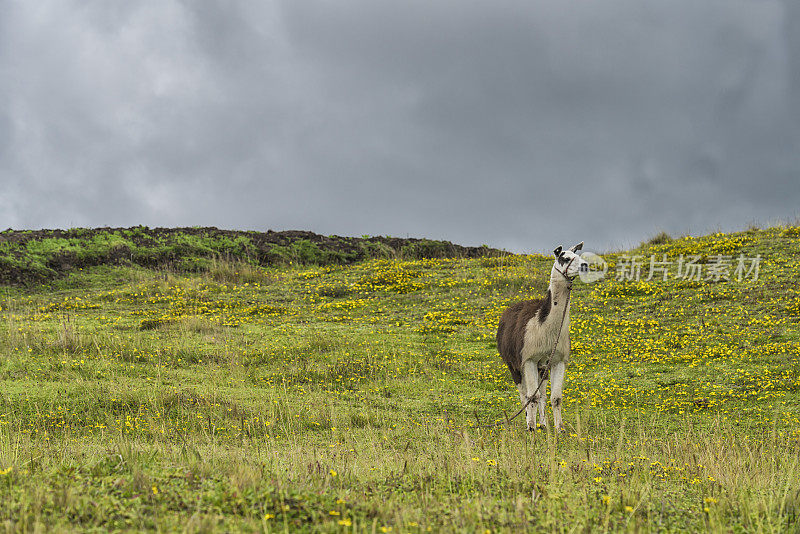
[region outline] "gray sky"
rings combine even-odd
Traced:
[[[214,226],[233,229],[306,229],[325,234],[417,236],[535,252],[582,240],[593,250],[632,245],[661,231],[695,234],[796,220],[800,213],[800,3],[795,0],[480,0],[288,0],[282,1],[128,0],[0,0],[0,227],[27,228],[90,226]]]

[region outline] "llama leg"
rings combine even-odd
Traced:
[[[526,418],[528,430],[535,430],[536,426],[536,406],[541,396],[539,389],[539,377],[536,363],[532,361],[528,360],[523,363],[523,380],[526,390],[526,397],[524,402],[528,402],[532,395],[534,399],[528,404],[526,411]]]
[[[546,395],[548,380],[545,369],[541,369],[541,373],[540,380],[541,381],[538,400],[539,423],[540,428],[546,428],[548,427],[546,412]]]
[[[563,384],[565,376],[565,368],[566,366],[564,362],[559,362],[552,367],[551,374],[552,379],[551,390],[551,402],[554,418],[554,428],[558,431],[564,431],[562,417],[562,398]]]
[[[517,386],[519,393],[520,397],[521,405],[524,406],[527,400],[526,389],[525,381],[523,375],[523,379]]]

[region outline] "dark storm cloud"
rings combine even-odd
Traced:
[[[597,248],[628,245],[663,229],[675,233],[740,228],[752,222],[774,222],[796,217],[800,189],[800,11],[791,0],[613,1],[400,2],[350,1],[218,2],[29,2],[0,0],[0,181],[0,226],[29,227],[84,225],[202,225],[254,229],[304,228],[324,233],[414,235],[522,249],[548,250],[554,243],[583,240]]]

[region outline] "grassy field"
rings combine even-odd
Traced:
[[[800,530],[800,280],[800,226],[674,239],[663,236],[627,254],[644,256],[642,281],[615,280],[615,272],[627,261],[622,253],[607,254],[609,277],[593,284],[576,283],[572,299],[572,357],[563,398],[567,433],[526,432],[523,418],[496,429],[476,428],[518,410],[518,393],[496,351],[494,335],[501,310],[512,302],[544,293],[552,258],[538,255],[457,259],[371,259],[348,265],[273,265],[212,261],[194,273],[148,269],[136,264],[77,268],[42,285],[0,285],[0,525],[8,532],[117,530],[287,532],[604,532],[796,532]],[[730,280],[681,280],[645,280],[650,254],[670,259],[696,254],[707,270],[717,254],[733,255]],[[738,254],[761,257],[758,280],[733,274]]]

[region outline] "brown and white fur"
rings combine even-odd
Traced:
[[[550,362],[549,373],[552,380],[551,397],[555,429],[561,431],[563,427],[561,408],[562,393],[566,367],[570,356],[568,297],[572,282],[579,273],[588,271],[588,263],[576,253],[582,249],[583,241],[566,251],[560,246],[553,251],[556,259],[552,267],[547,295],[542,299],[515,303],[505,310],[501,317],[497,334],[498,351],[507,365],[518,388],[523,406],[533,395],[533,401],[527,406],[526,413],[527,426],[530,431],[536,428],[536,404],[539,412],[540,427],[547,428],[545,392],[547,388],[547,372],[548,360],[558,337],[558,344]],[[540,388],[540,379],[545,381]]]

